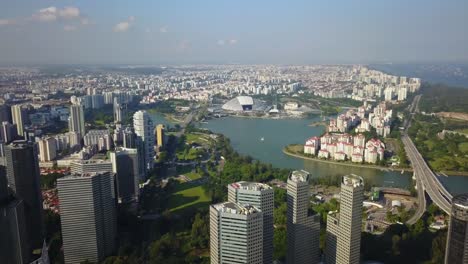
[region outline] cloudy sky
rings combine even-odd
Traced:
[[[300,0],[277,1],[273,0],[111,0],[1,0],[0,5],[0,64],[52,64],[61,63],[112,64],[241,63],[268,63],[291,64],[397,62],[468,62],[468,0],[462,0]]]

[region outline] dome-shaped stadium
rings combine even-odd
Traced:
[[[222,106],[222,109],[226,111],[240,112],[247,111],[265,111],[267,107],[263,101],[255,99],[249,96],[239,96],[227,102]]]

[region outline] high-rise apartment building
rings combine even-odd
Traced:
[[[66,176],[57,180],[58,197],[59,197],[61,212],[61,223],[64,257],[65,263],[70,264],[78,264],[86,260],[95,263],[100,262],[114,251],[116,236],[116,207],[113,175],[108,171],[103,173],[91,173],[78,175],[78,174]]]
[[[320,221],[319,216],[309,209],[310,201],[310,189],[309,182],[310,174],[306,171],[303,170],[299,171],[294,171],[289,175],[287,183],[287,254],[286,256],[288,264],[296,264],[319,263],[320,259],[319,239],[320,233]]]
[[[71,132],[75,132],[79,133],[79,137],[80,139],[85,136],[85,123],[83,106],[81,105],[72,105],[70,106],[69,127],[69,131]]]
[[[114,123],[122,123],[123,117],[123,107],[121,103],[120,102],[119,98],[114,98],[113,109],[114,119]]]
[[[17,131],[17,125],[13,124],[8,123],[10,122],[4,121],[2,124],[0,134],[0,136],[3,141],[3,142],[8,143],[14,140],[18,136]]]
[[[335,212],[329,213],[327,221],[327,243],[326,256],[327,264],[343,263],[350,264],[356,264],[360,263],[360,251],[362,224],[362,208],[364,196],[364,181],[362,177],[352,174],[342,177],[340,199],[340,210],[339,214]]]
[[[156,127],[156,133],[157,145],[158,147],[162,147],[164,144],[164,125],[162,124],[158,124]]]
[[[155,143],[155,139],[153,134],[154,130],[154,126],[151,118],[149,114],[145,111],[140,110],[135,113],[133,117],[133,122],[135,134],[139,138],[141,147],[142,163],[142,168],[145,172],[144,175],[149,170],[153,168],[154,159],[155,153],[154,149]]]
[[[40,188],[40,178],[37,147],[32,143],[24,141],[14,141],[5,147],[6,172],[9,186],[14,196],[24,202],[24,207],[26,231],[30,247],[34,249],[42,248],[43,236],[42,196]]]
[[[57,144],[55,139],[52,137],[48,137],[41,139],[38,143],[39,149],[40,161],[43,162],[51,161],[55,159],[57,154],[56,147]]]
[[[11,107],[12,119],[13,124],[15,124],[17,129],[17,134],[21,137],[23,137],[24,131],[25,113],[22,107],[22,105],[14,105]]]
[[[125,203],[134,201],[138,201],[139,193],[139,166],[139,157],[137,149],[131,149],[119,148],[110,153],[110,159],[112,163],[112,170],[116,177],[116,185],[118,201],[121,203]]]
[[[263,264],[263,213],[256,207],[249,205],[244,206],[236,203],[228,202],[210,205],[210,255],[212,264],[238,263],[241,264]]]
[[[461,194],[453,197],[452,202],[452,207],[447,239],[447,243],[445,259],[445,264],[464,264],[468,263],[468,194]]]
[[[274,229],[273,224],[274,196],[274,192],[273,188],[266,184],[254,182],[248,182],[242,181],[234,183],[228,185],[228,201],[234,203],[238,203],[242,205],[252,205],[259,209],[263,214],[263,263],[273,263],[273,237]]]

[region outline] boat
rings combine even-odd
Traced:
[[[259,140],[264,141],[264,137],[263,137]]]

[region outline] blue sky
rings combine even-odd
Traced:
[[[464,0],[341,0],[292,0],[288,1],[222,0],[169,0],[165,1],[149,0],[5,0],[0,2],[0,64],[67,63],[106,64],[110,63],[131,64],[227,63],[266,63],[289,64],[344,63],[399,62],[468,62],[468,1]]]

